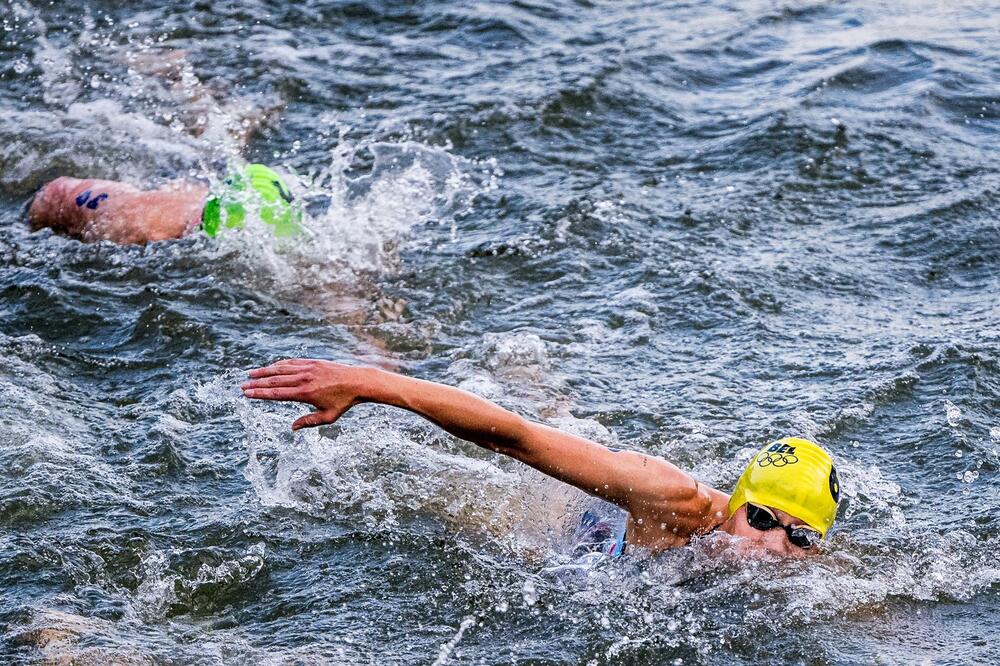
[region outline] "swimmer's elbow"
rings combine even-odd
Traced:
[[[496,452],[523,461],[530,460],[534,440],[536,440],[535,430],[537,426],[521,416],[510,412],[503,423],[492,426],[489,440],[486,444],[488,448]]]
[[[640,505],[641,509],[659,514],[697,516],[706,514],[711,510],[712,500],[707,487],[672,465],[663,461],[663,466],[653,484],[645,488],[645,492],[639,493],[632,498],[632,503]]]

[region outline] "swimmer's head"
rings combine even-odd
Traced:
[[[242,170],[229,174],[218,193],[214,193],[206,202],[202,218],[202,229],[209,236],[216,236],[223,227],[242,228],[246,214],[245,204],[252,203],[257,205],[261,220],[272,227],[276,237],[295,237],[303,232],[301,224],[302,210],[282,178],[270,168],[260,164],[249,164]]]
[[[770,510],[772,515],[787,514],[792,520],[776,520],[778,526],[804,524],[824,537],[835,520],[840,491],[838,478],[830,455],[816,443],[800,438],[788,437],[767,445],[752,458],[738,481],[729,501],[728,508],[730,517],[744,506],[754,513],[747,518],[757,518],[757,507]],[[760,514],[759,519],[766,524],[766,517]]]

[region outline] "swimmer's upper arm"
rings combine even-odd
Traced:
[[[662,458],[631,451],[615,451],[594,442],[544,425],[527,422],[515,448],[501,451],[551,476],[622,507],[638,520],[646,516],[659,521],[673,522],[672,517],[685,523],[692,522],[700,523],[724,495],[711,487],[700,484],[690,475]]]

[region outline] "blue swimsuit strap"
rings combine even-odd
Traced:
[[[622,523],[614,542],[608,552],[611,557],[618,557],[623,554],[627,545],[626,535],[628,519],[626,518]]]

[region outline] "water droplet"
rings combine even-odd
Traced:
[[[25,58],[21,58],[14,62],[13,67],[14,71],[18,74],[23,74],[28,70],[30,66],[29,62]]]
[[[538,600],[538,593],[534,581],[529,579],[524,582],[522,590],[522,596],[526,605],[533,606]]]
[[[979,472],[976,470],[969,470],[960,475],[961,479],[964,483],[970,484],[976,481],[979,476]]]
[[[945,400],[945,409],[947,422],[952,427],[957,427],[962,415],[960,409],[949,400]]]

